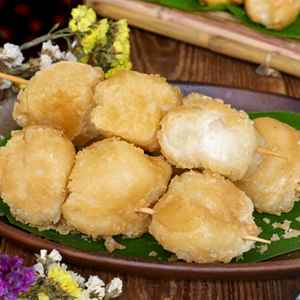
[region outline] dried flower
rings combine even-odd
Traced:
[[[57,250],[53,249],[51,253],[50,252],[49,257],[50,261],[54,263],[55,262],[60,262],[62,260],[62,256],[60,254]]]
[[[41,54],[39,66],[41,70],[42,69],[51,65],[52,64],[52,60],[50,56],[46,54],[43,54],[42,56]]]
[[[107,287],[107,293],[108,297],[112,298],[116,298],[117,297],[121,294],[122,290],[122,281],[118,278],[114,278],[111,282]]]
[[[61,60],[62,56],[62,54],[60,50],[58,45],[53,46],[51,40],[47,40],[49,41],[43,43],[42,46],[42,54],[46,54],[50,56],[53,61],[57,60]]]
[[[2,90],[6,89],[10,87],[12,83],[10,80],[6,79],[0,78],[0,89]]]
[[[86,283],[84,278],[75,272],[67,270],[67,265],[60,263],[62,258],[59,252],[55,249],[48,255],[46,250],[41,250],[40,255],[36,255],[37,259],[37,264],[32,268],[36,273],[36,277],[23,290],[11,295],[10,298],[1,298],[1,284],[5,285],[5,281],[0,281],[0,299],[9,300],[23,300],[27,299],[36,300],[53,300],[62,299],[69,300],[73,299],[78,300],[82,299],[87,300],[107,300],[119,296],[122,291],[122,281],[118,278],[114,278],[105,288],[105,284],[101,279],[96,276],[90,276],[89,280]],[[8,266],[9,273],[9,278],[14,279],[12,276],[11,268]],[[0,280],[1,278],[1,267],[0,269]],[[27,288],[31,285],[29,289]]]
[[[33,267],[28,268],[23,266],[23,260],[16,256],[11,260],[8,255],[2,254],[0,257],[0,299],[8,300],[12,300],[17,299],[17,295],[25,291],[34,283],[36,279],[34,275],[36,269]]]
[[[13,67],[20,66],[22,63],[24,59],[23,55],[18,46],[8,43],[7,42],[4,46],[4,48],[0,48],[0,59],[2,59],[3,63],[10,68]]]
[[[58,266],[53,266],[53,265],[49,267],[48,275],[48,279],[55,284],[58,288],[62,290],[62,294],[64,293],[75,298],[77,300],[81,297],[82,293],[82,289],[80,288],[78,284],[72,277],[69,272],[65,270]]]
[[[78,7],[72,9],[71,14],[72,18],[69,22],[69,27],[57,30],[59,24],[56,24],[46,35],[42,36],[20,46],[13,45],[8,43],[4,45],[4,48],[0,48],[0,71],[14,76],[29,79],[39,70],[49,66],[53,63],[63,60],[77,61],[95,66],[101,67],[105,74],[105,78],[112,76],[116,70],[127,69],[131,69],[130,54],[129,29],[126,20],[113,21],[106,18],[97,21],[97,16],[94,10],[84,5],[78,5]],[[22,64],[24,58],[21,51],[42,43],[41,51],[38,58],[30,58],[28,62]],[[0,89],[10,89],[11,94],[6,96],[11,96],[19,91],[20,87],[14,83],[9,86],[7,81],[0,81]],[[53,44],[55,39],[63,38],[67,41],[68,51],[61,51],[58,45]]]

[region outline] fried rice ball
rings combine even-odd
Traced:
[[[245,174],[251,162],[256,149],[259,144],[255,129],[252,122],[244,111],[238,111],[223,103],[222,99],[215,99],[211,100],[200,96],[193,95],[191,99],[184,99],[184,106],[179,107],[172,110],[165,115],[161,122],[161,129],[158,133],[158,137],[162,153],[172,165],[181,168],[194,168],[207,169],[220,174],[232,180],[237,180],[242,178]]]
[[[240,255],[250,249],[254,242],[244,239],[247,235],[257,236],[260,232],[259,228],[255,225],[252,215],[254,209],[251,200],[240,190],[232,183],[220,175],[206,170],[203,174],[195,171],[189,171],[173,178],[170,183],[168,191],[164,194],[154,207],[155,213],[149,227],[149,231],[164,248],[176,254],[178,258],[188,262],[204,263],[221,262],[227,263],[233,258]]]
[[[109,138],[102,141],[96,142],[81,151],[77,155],[75,165],[71,173],[69,186],[70,194],[62,207],[63,215],[69,225],[73,226],[78,230],[93,237],[102,236],[109,236],[121,234],[130,238],[138,237],[147,231],[151,220],[150,215],[139,212],[140,209],[148,207],[157,200],[165,191],[171,176],[171,166],[166,162],[162,156],[152,157],[147,155],[139,148],[125,141],[120,140],[117,138]]]
[[[253,172],[246,177],[236,182],[236,186],[242,190],[250,197],[254,204],[256,210],[261,213],[264,212],[271,214],[279,215],[283,212],[289,212],[293,207],[295,202],[299,200],[300,193],[295,189],[299,187],[300,177],[300,132],[286,124],[272,118],[258,118],[254,120],[254,126],[260,135],[264,138],[268,145],[268,149],[275,151],[279,154],[287,156],[287,159],[264,155],[264,159],[259,163]]]
[[[189,107],[205,105],[213,101],[218,101],[216,102],[224,103],[223,100],[216,98],[214,99],[208,96],[198,93],[192,93],[183,98],[183,105],[187,107]]]
[[[281,30],[291,25],[295,21],[297,17],[300,12],[300,0],[245,0],[245,9],[248,16],[252,21],[264,25],[267,29],[277,30]]]
[[[40,125],[48,125],[53,126],[61,130],[72,140],[75,145],[84,145],[90,140],[98,136],[99,133],[90,121],[90,113],[95,106],[95,104],[92,98],[96,84],[104,79],[104,74],[101,68],[96,67],[94,68],[90,65],[77,62],[68,61],[64,61],[53,64],[36,73],[29,81],[27,86],[24,91],[21,90],[18,96],[20,103],[16,103],[13,110],[13,117],[20,126],[24,127],[35,124]]]
[[[69,176],[75,160],[75,148],[71,141],[60,131],[48,126],[31,125],[20,131],[13,131],[11,139],[7,142],[6,146],[0,148],[0,193],[3,200],[10,208],[11,213],[15,218],[23,223],[36,227],[58,223],[61,216],[61,206],[65,199],[67,192],[67,185]]]
[[[157,138],[157,132],[160,127],[159,123],[166,112],[173,108],[182,105],[182,95],[177,87],[173,87],[163,78],[158,75],[150,75],[128,70],[119,70],[111,77],[97,85],[94,97],[97,107],[91,112],[91,119],[96,128],[106,137],[118,136],[150,152],[155,151],[160,148]]]

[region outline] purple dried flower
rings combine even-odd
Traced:
[[[35,267],[27,267],[23,266],[23,260],[16,255],[13,259],[10,259],[8,255],[2,254],[0,257],[0,299],[9,300],[16,300],[19,293],[26,292],[31,285],[35,282],[36,278],[34,275],[35,271]]]

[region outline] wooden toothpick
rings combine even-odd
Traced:
[[[28,80],[21,78],[10,75],[3,73],[0,72],[0,78],[8,79],[8,80],[19,83],[26,84],[28,83]]]
[[[272,156],[283,158],[288,158],[287,156],[281,155],[275,152],[271,151],[270,150],[259,147],[257,147],[256,152]]]
[[[246,235],[248,236],[244,237],[245,240],[250,240],[266,243],[271,244],[271,241],[259,238],[255,236],[250,235]]]
[[[155,214],[155,213],[154,209],[148,208],[141,208],[139,211],[143,213],[150,214],[151,215]]]

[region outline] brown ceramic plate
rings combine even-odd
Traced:
[[[55,248],[63,255],[65,262],[75,264],[86,267],[99,269],[105,271],[149,277],[174,279],[203,280],[230,280],[237,279],[242,280],[276,278],[282,278],[300,274],[300,251],[295,251],[290,254],[280,256],[268,261],[256,263],[224,264],[200,264],[180,262],[169,262],[129,257],[83,250],[53,242],[30,234],[10,224],[5,217],[0,217],[0,236],[31,251],[38,253],[42,249],[51,250]],[[290,111],[300,113],[300,99],[284,95],[254,91],[224,86],[217,86],[192,82],[170,82],[174,85],[179,86],[184,96],[193,92],[198,92],[216,98],[220,98],[237,109],[242,109],[248,112],[261,111]],[[12,119],[11,115],[13,104],[16,100],[12,98],[0,103],[0,134],[5,135],[17,126]]]

